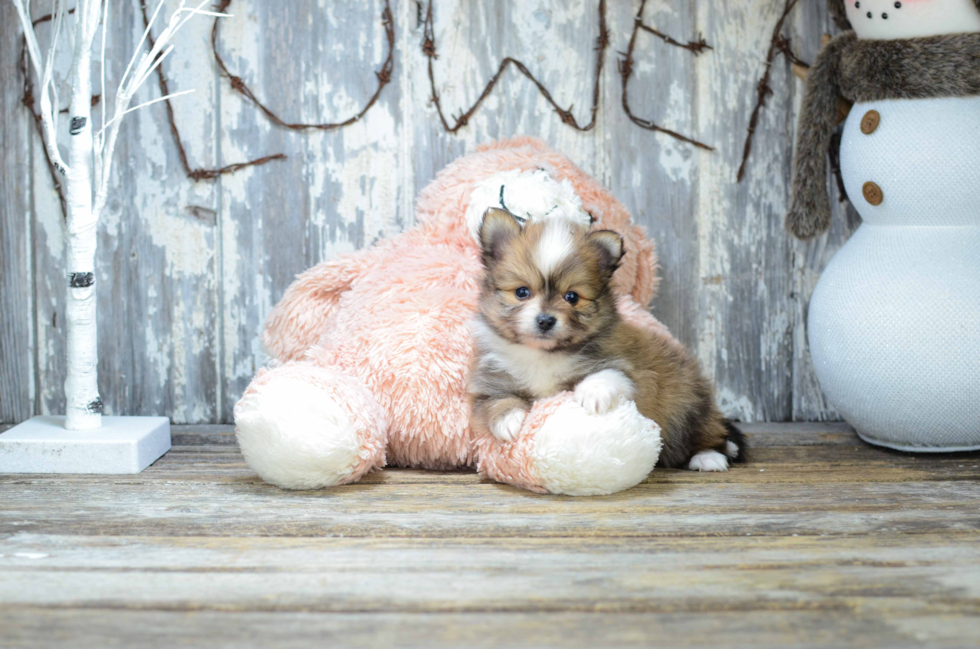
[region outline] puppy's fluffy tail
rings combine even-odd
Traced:
[[[726,453],[733,463],[743,462],[747,462],[747,453],[748,447],[746,438],[743,432],[739,429],[729,420],[725,419],[723,423],[727,431],[726,444]]]

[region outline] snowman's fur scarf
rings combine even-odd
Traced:
[[[808,73],[799,122],[793,184],[793,198],[786,222],[787,229],[798,238],[807,239],[822,233],[830,226],[831,210],[827,187],[826,157],[837,120],[837,99],[839,95],[853,102],[865,102],[889,99],[915,99],[976,96],[980,94],[980,32],[894,40],[863,40],[856,37],[852,30],[833,39],[820,53]]]
[[[845,0],[829,0],[829,11],[830,15],[837,27],[843,31],[851,30],[852,28],[846,15]],[[980,3],[980,0],[975,0],[979,3]]]

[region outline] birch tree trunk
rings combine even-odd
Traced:
[[[67,275],[68,283],[66,315],[67,352],[66,403],[66,428],[74,431],[101,427],[102,402],[97,386],[97,328],[94,266],[96,245],[97,219],[93,209],[93,138],[91,114],[91,53],[94,30],[89,14],[94,3],[80,3],[79,27],[73,59],[72,90],[69,114],[69,170],[66,181],[68,215],[66,241],[68,269]]]

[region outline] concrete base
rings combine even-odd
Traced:
[[[37,416],[0,434],[0,473],[134,474],[139,473],[169,450],[171,446],[169,418],[164,417],[102,417],[102,428],[83,431],[71,431],[64,428],[65,416]]]

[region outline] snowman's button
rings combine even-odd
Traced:
[[[880,187],[875,183],[870,181],[863,184],[862,191],[863,195],[867,202],[873,206],[876,206],[881,204],[883,200],[883,193]]]
[[[877,128],[880,122],[880,114],[875,110],[869,110],[863,117],[860,124],[861,132],[867,135],[873,133]]]

